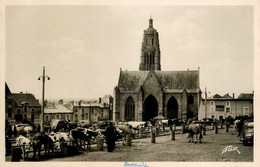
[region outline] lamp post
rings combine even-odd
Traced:
[[[205,118],[207,118],[207,90],[205,86]]]
[[[44,130],[44,100],[45,86],[45,78],[47,77],[48,80],[50,80],[50,77],[46,75],[45,74],[45,67],[43,67],[43,75],[38,78],[39,81],[42,77],[43,84],[42,85],[42,103],[41,118],[41,126],[40,124],[41,128],[41,132],[45,131]]]
[[[207,118],[207,88],[205,86],[205,118]],[[208,92],[209,94],[211,93],[209,92]]]

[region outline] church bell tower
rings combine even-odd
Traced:
[[[139,71],[150,70],[161,70],[160,57],[159,38],[159,36],[157,30],[153,28],[153,20],[151,17],[149,20],[149,28],[145,30],[144,29],[144,34],[142,43],[141,54],[141,61],[139,67]]]

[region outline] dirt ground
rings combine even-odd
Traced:
[[[69,157],[59,158],[54,158],[47,160],[50,161],[104,161],[137,162],[169,161],[176,161],[181,162],[185,161],[192,162],[210,162],[218,161],[223,162],[227,161],[238,162],[253,162],[253,145],[243,146],[239,139],[232,129],[230,129],[230,132],[226,132],[225,129],[219,129],[219,133],[215,135],[214,130],[207,131],[206,135],[203,136],[202,143],[198,143],[196,144],[188,142],[187,134],[182,135],[180,134],[176,134],[176,140],[170,140],[170,136],[168,135],[156,137],[156,143],[151,143],[151,138],[138,139],[132,140],[132,146],[125,146],[121,143],[117,143],[117,147],[114,152],[111,153],[106,151],[106,144],[104,144],[104,151],[97,151],[95,147],[92,147],[91,151],[85,151],[78,155]],[[223,152],[224,148],[231,145],[236,146],[238,151]]]

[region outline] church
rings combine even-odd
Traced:
[[[114,88],[113,121],[147,121],[157,117],[164,119],[172,119],[177,118],[183,120],[190,118],[198,118],[198,111],[201,97],[201,93],[199,79],[199,67],[198,70],[177,71],[161,71],[161,66],[160,62],[161,58],[160,50],[159,37],[157,30],[153,26],[153,19],[149,18],[149,27],[144,32],[142,44],[140,62],[139,67],[139,71],[124,71],[120,70],[118,85]]]

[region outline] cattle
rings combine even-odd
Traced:
[[[52,139],[45,133],[39,132],[38,132],[34,134],[33,139],[34,140],[36,144],[33,144],[33,149],[34,151],[33,158],[35,158],[37,150],[38,151],[38,155],[40,158],[40,154],[41,150],[43,144],[44,147],[45,153],[45,155],[49,155],[51,149],[54,154],[54,143]]]
[[[201,123],[195,122],[191,123],[189,126],[188,124],[188,129],[187,131],[189,134],[190,139],[189,142],[194,142],[194,144],[196,144],[198,139],[199,139],[200,144],[201,142],[202,136],[202,132],[203,128]],[[195,142],[193,138],[195,134]]]
[[[21,135],[16,139],[16,146],[21,147],[24,154],[24,158],[28,158],[28,153],[29,153],[31,149],[33,144],[31,140],[30,139],[25,137]]]

